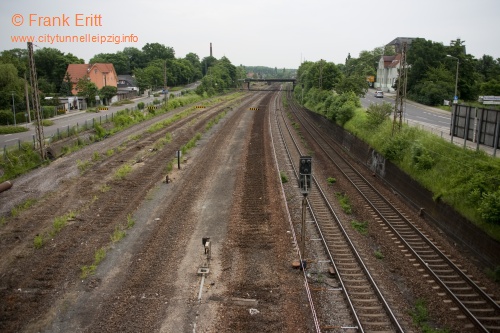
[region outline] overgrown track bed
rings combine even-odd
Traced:
[[[37,170],[40,179],[32,182],[32,192],[44,193],[34,186],[50,180],[56,182],[58,175],[58,169],[68,161],[74,168],[78,162],[71,156],[86,156],[91,160],[94,150],[100,149],[101,159],[96,160],[82,175],[68,179],[29,209],[22,212],[19,216],[9,219],[0,232],[0,250],[2,254],[0,284],[0,330],[7,332],[17,332],[25,330],[35,330],[40,321],[49,320],[52,314],[47,313],[63,294],[73,289],[80,281],[81,267],[92,264],[96,251],[107,247],[115,230],[126,230],[128,217],[146,196],[149,190],[166,176],[166,165],[175,155],[175,151],[204,129],[210,120],[225,110],[229,104],[198,110],[182,120],[153,133],[148,133],[147,128],[154,123],[136,125],[140,130],[134,134],[135,139],[126,141],[119,135],[105,140],[95,146],[86,147],[87,155],[76,153],[53,163],[43,170]],[[67,225],[54,234],[53,219],[74,212],[76,217],[67,221]],[[166,133],[170,133],[172,141],[159,149],[154,149],[154,143],[166,137]],[[130,166],[130,172],[122,179],[116,178],[116,171],[124,165]],[[40,249],[33,249],[35,235],[43,235],[46,241]],[[113,156],[105,158],[106,151],[114,148]],[[7,199],[11,192],[3,192],[2,201]],[[92,278],[85,282],[92,284]],[[133,128],[128,133],[134,133]]]
[[[217,332],[309,332],[310,322],[304,319],[303,293],[297,283],[297,278],[290,266],[291,261],[289,245],[285,231],[287,226],[281,206],[281,197],[279,182],[272,155],[268,116],[272,94],[268,93],[255,112],[246,154],[237,167],[241,171],[238,176],[237,186],[234,191],[235,201],[231,214],[231,219],[228,231],[230,235],[225,251],[227,254],[223,266],[231,268],[223,277],[228,285],[227,299],[241,299],[258,302],[254,305],[259,312],[255,315],[249,315],[249,306],[243,306],[229,302],[224,303],[219,312],[224,324],[217,327]]]
[[[322,288],[315,287],[312,293],[315,305],[321,315],[319,317],[321,328],[329,331],[356,330],[360,332],[377,332],[381,331],[404,332],[377,284],[371,276],[362,258],[345,230],[327,197],[313,175],[313,179],[309,195],[306,200],[307,204],[306,220],[309,226],[306,230],[306,235],[301,235],[302,231],[298,222],[296,232],[307,239],[309,250],[301,254],[301,258],[311,261],[311,268],[326,275],[329,270],[328,266],[334,269],[337,277]],[[298,171],[295,167],[301,155],[305,155],[295,132],[287,122],[284,110],[280,108],[273,116],[276,126],[275,132],[281,134],[278,142],[282,143],[288,159],[280,169],[286,169],[288,175],[292,175],[292,183],[298,183]],[[343,295],[343,301],[336,299],[339,292]],[[330,293],[330,300],[324,295]],[[328,312],[335,313],[335,316],[329,315]],[[321,251],[319,244],[325,247]],[[315,242],[317,246],[310,246]]]
[[[299,121],[302,129],[308,132],[308,137],[313,138],[318,146],[322,148],[322,153],[329,158],[352,184],[366,201],[373,216],[375,216],[381,228],[386,230],[388,241],[395,243],[413,268],[415,275],[432,282],[432,288],[445,304],[452,302],[454,306],[448,305],[448,316],[455,317],[456,321],[462,321],[463,330],[476,330],[484,332],[493,332],[500,331],[500,307],[497,300],[474,281],[459,265],[455,265],[452,259],[429,237],[413,222],[378,191],[374,185],[357,171],[350,162],[346,160],[340,152],[342,148],[335,145],[327,137],[322,130],[312,123],[300,107],[293,107],[294,115]]]

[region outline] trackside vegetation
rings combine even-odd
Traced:
[[[312,109],[344,127],[344,128],[364,141],[380,153],[387,159],[394,163],[434,194],[434,200],[441,200],[453,207],[496,240],[500,240],[500,159],[492,157],[481,151],[474,151],[461,148],[435,135],[420,129],[404,125],[400,131],[393,132],[392,121],[390,117],[392,106],[387,103],[376,105],[371,105],[367,110],[357,107],[352,110],[352,115],[347,121],[332,116],[335,112],[312,104]],[[348,100],[356,98],[351,93],[349,98],[343,98],[349,104],[353,104]],[[342,97],[332,97],[340,100]],[[343,106],[335,106],[341,109]]]

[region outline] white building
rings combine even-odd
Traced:
[[[377,90],[381,90],[385,92],[391,92],[395,91],[394,87],[399,74],[400,62],[401,58],[401,54],[398,54],[394,56],[383,56],[380,58],[377,70],[376,82],[375,82],[374,86]]]
[[[385,92],[393,92],[395,91],[394,87],[398,78],[401,58],[402,49],[404,44],[408,45],[407,46],[407,52],[410,47],[412,42],[416,38],[402,37],[398,37],[386,45],[386,47],[392,47],[395,55],[389,56],[384,55],[380,59],[378,64],[376,81],[374,84],[375,89],[384,91]]]

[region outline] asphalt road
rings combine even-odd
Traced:
[[[407,102],[403,114],[405,122],[412,123],[416,123],[435,128],[449,134],[451,121],[451,113],[440,109],[427,106],[412,102]],[[372,103],[376,104],[383,103],[391,103],[394,108],[395,95],[386,93],[383,98],[378,98],[374,97],[374,90],[369,90],[365,97],[361,99],[361,103],[364,108],[366,108]]]
[[[45,140],[60,132],[63,132],[74,126],[85,126],[86,122],[90,127],[93,123],[93,121],[99,122],[100,120],[104,121],[106,117],[111,117],[111,114],[127,108],[132,108],[140,102],[143,102],[147,105],[152,104],[154,99],[162,100],[165,96],[154,97],[151,95],[150,97],[146,96],[141,96],[133,100],[133,103],[120,106],[109,106],[108,110],[97,112],[99,113],[88,113],[84,111],[71,111],[66,114],[52,118],[51,119],[54,123],[54,125],[44,127],[43,129]],[[17,145],[19,141],[24,142],[34,142],[36,133],[34,125],[31,123],[18,125],[26,127],[30,130],[26,132],[0,135],[0,147],[9,147]],[[176,91],[168,93],[169,97],[172,95],[180,95],[181,91]],[[185,89],[192,89],[196,88],[196,84],[191,84],[193,85],[186,86]]]

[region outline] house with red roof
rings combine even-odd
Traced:
[[[113,64],[109,63],[97,63],[93,64],[69,64],[66,73],[71,77],[72,91],[73,95],[77,95],[78,91],[76,87],[79,80],[83,78],[86,78],[92,82],[100,89],[106,86],[112,86],[117,87],[118,82],[118,78],[115,70]]]

